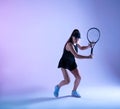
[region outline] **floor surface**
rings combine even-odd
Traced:
[[[49,93],[45,91],[46,92],[38,93],[24,94],[22,95],[2,96],[0,100],[0,109],[120,109],[120,88],[118,87],[92,87],[88,88],[82,88],[81,91],[81,98],[70,97],[72,96],[69,94],[63,93],[61,90],[60,94],[61,95],[57,98],[54,97],[52,92],[49,92]]]

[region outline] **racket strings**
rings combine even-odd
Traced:
[[[89,30],[87,36],[88,34],[88,40],[91,42],[97,42],[99,39],[100,34],[98,30],[94,29],[90,29],[92,30]]]

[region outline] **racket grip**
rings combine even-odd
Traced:
[[[93,48],[91,48],[91,56],[93,53]]]

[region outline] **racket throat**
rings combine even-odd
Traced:
[[[91,48],[91,56],[93,53],[93,48]]]

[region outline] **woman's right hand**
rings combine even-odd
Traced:
[[[93,58],[93,54],[90,54],[89,57],[91,60]]]

